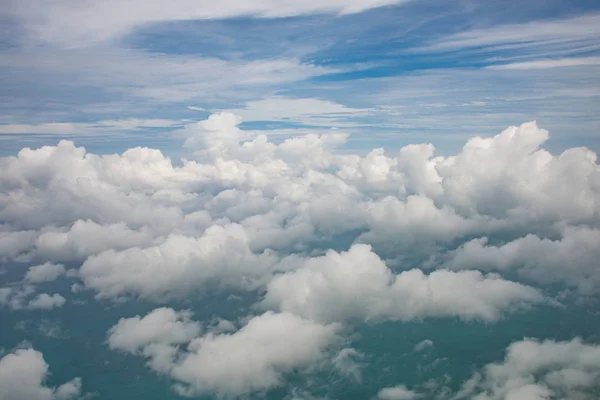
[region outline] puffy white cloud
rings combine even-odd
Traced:
[[[65,400],[78,398],[82,392],[82,378],[75,378],[74,379],[66,383],[59,386],[55,391],[54,396],[56,400]]]
[[[32,309],[45,309],[60,308],[66,303],[66,299],[64,297],[57,293],[50,295],[46,293],[42,293],[37,296],[28,302],[27,308]]]
[[[5,287],[0,289],[0,306],[3,306],[13,310],[28,310],[45,309],[60,308],[66,303],[66,299],[58,293],[51,294],[43,293],[39,294],[35,297],[31,298],[35,291],[34,287],[30,285],[23,285],[25,286]]]
[[[155,310],[143,318],[137,317],[122,320],[109,331],[109,345],[115,349],[143,355],[149,359],[148,365],[157,372],[168,373],[177,383],[174,388],[179,392],[188,396],[215,393],[221,396],[235,396],[268,389],[281,384],[282,375],[318,362],[325,356],[326,349],[337,340],[338,324],[324,325],[286,313],[267,313],[252,318],[240,329],[231,333],[208,332],[200,336],[198,324],[190,320],[188,312],[177,312],[171,309],[162,308]]]
[[[0,358],[0,399],[7,400],[65,400],[78,398],[81,394],[82,390],[82,383],[80,378],[76,378],[56,388],[49,387],[45,386],[45,381],[49,374],[49,367],[44,360],[42,353],[33,349],[19,349]]]
[[[558,156],[554,156],[540,147],[550,137],[547,131],[539,128],[533,121],[518,127],[514,126],[491,138],[476,138],[469,140],[458,155],[446,158],[436,163],[436,169],[442,180],[444,202],[469,215],[475,213],[500,218],[521,218],[531,221],[542,219],[559,220],[573,222],[596,221],[600,202],[600,172],[596,154],[586,148],[571,148]]]
[[[337,325],[322,325],[285,313],[279,314],[267,313],[252,319],[238,331],[232,334],[208,335],[197,339],[191,342],[186,357],[172,370],[172,376],[176,379],[188,384],[189,388],[183,389],[184,393],[198,393],[214,391],[232,395],[274,387],[281,383],[281,374],[314,363],[324,356],[323,351],[336,339]],[[246,360],[242,364],[238,360]]]
[[[29,268],[25,276],[25,280],[32,283],[36,283],[53,281],[62,275],[63,275],[67,272],[63,264],[54,264],[50,262],[45,263],[40,265],[33,266]]]
[[[146,248],[134,247],[121,251],[108,250],[87,259],[81,267],[80,274],[86,286],[97,290],[100,297],[107,298],[132,294],[145,298],[158,301],[171,298],[181,298],[205,287],[212,283],[217,287],[227,287],[251,289],[268,276],[278,258],[274,253],[267,251],[257,255],[249,249],[249,240],[244,230],[237,223],[224,226],[212,226],[199,238],[171,235],[161,244]]]
[[[118,250],[153,243],[153,234],[146,229],[138,230],[133,230],[127,227],[125,223],[121,222],[103,225],[94,222],[90,220],[78,220],[66,231],[51,231],[41,234],[34,243],[39,257],[60,261],[83,260],[89,256],[109,249]]]
[[[400,385],[398,386],[381,389],[378,393],[377,398],[381,400],[414,400],[418,399],[422,397],[422,395],[414,391],[410,390],[404,385]]]
[[[109,330],[109,345],[112,349],[116,349],[136,354],[143,348],[155,343],[159,343],[169,345],[187,343],[200,334],[200,324],[191,320],[191,313],[187,311],[176,311],[170,308],[157,308],[152,311],[142,318],[138,316],[131,318],[123,318]]]
[[[21,255],[28,252],[33,245],[38,235],[37,231],[0,231],[0,260],[11,259],[16,259]]]
[[[368,245],[353,245],[349,251],[340,253],[330,250],[325,256],[307,259],[301,268],[275,277],[269,283],[262,305],[321,321],[336,321],[349,319],[372,320],[386,319],[395,320],[408,320],[429,317],[457,316],[467,320],[476,319],[495,321],[506,311],[543,301],[543,295],[535,289],[518,283],[504,280],[497,276],[490,275],[486,276],[477,271],[458,271],[439,270],[426,275],[420,270],[415,269],[395,275]]]
[[[562,342],[557,342],[550,340],[540,341],[533,339],[526,339],[509,345],[503,362],[489,364],[464,385],[462,390],[457,394],[456,399],[496,400],[539,400],[555,398],[590,400],[596,398],[600,387],[600,346],[584,343],[579,339]]]
[[[593,294],[600,286],[600,271],[597,267],[597,261],[600,256],[600,230],[582,226],[577,227],[566,227],[562,233],[562,237],[558,240],[547,239],[531,234],[502,245],[489,245],[486,238],[472,240],[462,245],[456,250],[446,255],[450,259],[442,265],[454,269],[465,269],[472,268],[501,271],[515,269],[524,277],[546,284],[560,282],[576,288],[585,294]]]
[[[189,146],[199,151],[194,159],[175,165],[157,149],[133,148],[120,155],[97,156],[67,141],[35,150],[24,149],[15,157],[0,158],[0,221],[0,256],[10,260],[29,258],[38,262],[84,262],[79,274],[86,286],[97,291],[102,299],[132,295],[154,300],[164,300],[211,288],[255,289],[267,283],[274,272],[301,267],[298,260],[314,250],[320,255],[330,247],[347,250],[352,242],[367,243],[395,269],[418,266],[432,255],[431,268],[479,269],[478,260],[469,259],[467,252],[481,246],[487,261],[480,268],[506,271],[510,266],[493,267],[491,258],[511,260],[514,269],[526,261],[525,247],[536,246],[544,254],[561,253],[551,261],[533,253],[523,276],[546,283],[551,276],[585,291],[593,290],[595,275],[590,262],[595,258],[600,196],[600,171],[593,152],[578,147],[555,156],[540,148],[549,134],[532,123],[510,128],[493,137],[471,139],[456,156],[436,157],[434,146],[426,144],[405,146],[395,156],[376,149],[364,156],[335,153],[348,137],[344,134],[312,135],[284,140],[278,145],[239,129],[240,118],[228,113],[221,113],[185,128]],[[437,272],[425,277],[413,270],[394,278],[399,282],[412,279],[428,283],[445,279],[474,282],[481,280],[487,285],[512,285],[503,281],[470,273]],[[554,272],[546,275],[532,264],[551,265]],[[531,234],[529,238],[506,245],[505,242]],[[284,256],[299,252],[296,262]],[[455,253],[445,254],[447,247],[459,248]],[[477,238],[461,248],[460,242]],[[494,246],[482,244],[485,236]]]

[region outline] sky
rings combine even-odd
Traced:
[[[594,400],[600,398],[600,171],[597,154],[600,148],[600,4],[591,1],[363,0],[194,0],[0,0],[0,400],[212,400]]]
[[[74,138],[100,153],[119,152],[136,145],[152,145],[180,158],[181,127],[220,111],[231,111],[242,118],[244,128],[281,136],[335,128],[351,134],[353,150],[377,147],[394,148],[414,142],[432,142],[442,151],[457,151],[464,140],[475,135],[490,136],[506,127],[534,120],[553,133],[549,146],[558,151],[576,145],[598,149],[599,75],[600,4],[589,0],[516,1],[495,2],[472,0],[440,1],[355,0],[307,1],[228,1],[211,4],[201,1],[28,1],[4,0],[0,16],[1,138],[5,156],[23,147],[54,143],[58,138]]]

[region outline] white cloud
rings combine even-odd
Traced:
[[[121,250],[137,246],[152,244],[154,239],[152,233],[148,229],[132,230],[124,222],[102,225],[89,220],[78,220],[66,231],[51,231],[41,234],[37,239],[35,244],[38,255],[42,257],[58,261],[85,260],[88,256],[108,250]]]
[[[56,388],[49,387],[45,386],[45,381],[49,373],[49,367],[44,360],[42,353],[33,349],[20,349],[3,356],[0,360],[0,399],[7,400],[65,400],[78,398],[81,394],[82,388],[82,383],[80,378],[76,378]]]
[[[465,269],[476,268],[484,270],[495,270],[500,271],[516,269],[522,276],[544,284],[562,283],[575,288],[586,294],[593,294],[600,285],[600,272],[597,267],[597,261],[600,256],[600,230],[582,226],[565,228],[559,240],[553,240],[536,236],[532,234],[514,240],[502,245],[495,246],[487,244],[487,238],[475,239],[465,243],[456,250],[447,254],[449,260],[442,264],[446,267],[454,269]]]
[[[8,308],[12,310],[36,310],[41,309],[45,310],[62,307],[67,302],[64,297],[57,293],[51,295],[46,293],[42,293],[32,298],[30,297],[35,293],[35,288],[29,285],[18,287],[6,287],[0,288],[0,305]]]
[[[378,394],[377,398],[381,400],[414,400],[418,399],[423,396],[418,393],[409,389],[403,385],[381,389]]]
[[[424,339],[424,340],[420,342],[415,345],[414,350],[416,352],[420,352],[425,350],[430,349],[434,346],[434,342],[429,339]]]
[[[361,383],[362,381],[362,365],[361,361],[365,356],[365,354],[353,348],[344,348],[333,358],[332,363],[334,370],[344,377],[350,378],[356,382]]]
[[[454,399],[502,400],[541,400],[549,398],[558,398],[590,400],[597,397],[598,390],[600,390],[600,346],[583,343],[580,339],[564,342],[556,342],[551,340],[541,341],[529,339],[513,343],[508,349],[503,362],[488,364],[466,384]]]
[[[591,44],[595,44],[600,34],[599,23],[600,15],[592,14],[562,19],[536,21],[519,24],[507,24],[484,29],[477,29],[460,32],[446,37],[425,48],[426,51],[453,50],[470,47],[482,47],[503,46],[518,45],[522,47],[527,46],[540,46],[550,43],[555,46],[568,44],[567,49],[572,51],[574,46],[581,47]]]
[[[457,155],[436,158],[434,146],[427,144],[405,146],[395,155],[376,149],[364,156],[335,153],[348,137],[342,134],[290,138],[278,145],[239,129],[239,117],[223,112],[185,128],[189,146],[199,150],[194,158],[176,166],[158,150],[134,147],[119,155],[97,156],[67,141],[38,149],[24,149],[15,157],[0,158],[0,217],[4,222],[0,239],[0,254],[7,259],[36,258],[36,262],[83,262],[79,275],[87,287],[96,290],[101,298],[139,297],[159,302],[211,289],[253,290],[266,286],[274,273],[300,268],[307,253],[314,250],[322,254],[341,236],[346,250],[354,242],[371,243],[375,253],[388,260],[391,268],[411,269],[434,254],[431,266],[455,269],[480,269],[474,262],[460,266],[450,261],[459,251],[447,254],[445,248],[475,238],[471,247],[487,236],[498,246],[529,233],[564,256],[560,260],[578,262],[580,276],[593,275],[588,262],[594,259],[600,200],[600,172],[594,152],[576,147],[556,156],[542,149],[549,133],[532,123],[512,127],[493,137],[470,139]],[[415,270],[390,277],[396,282],[413,279],[426,287],[441,280],[476,286],[517,285],[473,272],[436,271],[426,276]],[[471,317],[493,318],[504,306],[497,298],[478,311],[471,309]],[[570,285],[568,268],[555,262],[553,275]],[[375,273],[382,279],[392,273],[375,262]],[[544,237],[564,236],[563,243],[548,244]],[[527,273],[537,281],[548,282],[542,274]],[[504,272],[509,267],[488,266],[480,267]],[[361,319],[375,310],[362,310]],[[297,258],[284,256],[297,252]],[[526,256],[514,258],[516,264]]]
[[[20,288],[6,287],[0,288],[0,306],[6,307],[11,309],[16,310],[24,308],[23,302],[26,297],[30,295],[34,292],[34,286],[25,286]]]
[[[54,264],[49,262],[45,262],[47,263],[30,267],[27,272],[24,279],[31,283],[36,283],[53,281],[67,272],[63,264]]]
[[[38,233],[34,231],[0,231],[0,260],[5,259],[15,259],[30,249],[38,236]]]
[[[123,318],[114,326],[109,330],[109,344],[110,348],[128,352],[134,354],[138,354],[140,350],[152,344],[160,343],[167,345],[185,344],[189,342],[194,338],[198,336],[200,332],[200,324],[191,320],[191,313],[187,311],[176,311],[170,308],[157,308],[152,311],[142,318],[138,316],[130,318]]]
[[[362,0],[290,1],[284,2],[272,0],[266,1],[247,0],[241,1],[226,0],[218,3],[181,0],[166,2],[162,0],[143,1],[137,0],[125,2],[111,0],[100,3],[81,3],[71,0],[63,0],[56,2],[42,2],[37,9],[32,9],[18,3],[12,4],[8,11],[21,18],[33,36],[38,39],[66,46],[80,46],[109,40],[130,32],[134,28],[145,24],[172,21],[214,19],[248,16],[271,18],[323,13],[347,14],[360,12],[366,9],[403,2],[399,0]]]
[[[338,69],[312,64],[293,57],[282,57],[245,61],[189,55],[168,55],[147,52],[139,49],[131,49],[108,46],[70,49],[48,48],[39,48],[34,51],[15,49],[4,52],[0,62],[0,67],[16,71],[31,86],[48,87],[50,82],[68,82],[69,86],[84,89],[94,88],[111,100],[124,102],[116,108],[139,106],[139,100],[143,99],[150,104],[165,104],[176,102],[235,100],[237,102],[256,98],[258,91],[261,96],[267,91],[282,84],[299,81],[312,77],[339,71]],[[63,133],[80,136],[86,129],[88,133],[120,132],[152,127],[167,127],[169,120],[161,119],[132,119],[102,120],[95,123],[48,122],[43,124],[8,124],[3,129],[0,124],[0,132],[11,133],[24,133],[28,132],[52,134]],[[180,121],[170,121],[174,126]],[[83,102],[82,107],[91,103]]]
[[[278,259],[276,255],[268,251],[261,254],[254,254],[249,247],[249,239],[242,227],[236,224],[224,226],[211,226],[200,238],[172,235],[159,245],[145,248],[134,247],[121,251],[108,250],[87,259],[81,267],[80,275],[86,286],[97,290],[100,297],[107,298],[134,294],[148,299],[160,301],[173,298],[180,299],[197,291],[208,288],[209,284],[213,284],[216,288],[228,287],[233,288],[252,289],[267,276]]]
[[[143,355],[149,359],[148,365],[157,372],[167,373],[178,383],[174,386],[178,392],[187,396],[215,393],[222,396],[235,396],[271,388],[281,384],[282,375],[297,369],[309,366],[324,358],[326,349],[337,339],[338,325],[322,325],[285,313],[278,314],[268,313],[251,318],[242,328],[232,333],[208,333],[198,336],[198,324],[190,320],[188,313],[163,308],[155,310],[143,318],[137,317],[122,320],[109,331],[109,344],[111,348]],[[188,346],[183,350],[185,342]]]
[[[408,320],[432,317],[457,316],[467,320],[476,319],[491,321],[497,320],[504,311],[543,301],[543,296],[536,289],[493,276],[485,276],[477,271],[452,272],[445,270],[435,271],[428,275],[417,269],[394,275],[368,245],[355,245],[347,252],[340,253],[330,250],[325,256],[306,260],[302,267],[294,271],[274,277],[268,284],[263,306],[293,313],[320,321],[337,321],[349,319],[372,320]]]
[[[276,96],[247,102],[243,108],[226,110],[242,117],[244,121],[279,121],[317,126],[333,127],[356,126],[356,121],[350,122],[347,119],[364,117],[374,110],[369,109],[360,109],[352,108],[330,101],[311,98],[291,98]]]
[[[104,133],[108,132],[117,133],[124,131],[138,130],[142,128],[169,128],[181,125],[181,121],[177,121],[164,119],[126,119],[122,120],[111,120],[99,121],[95,123],[60,123],[26,124],[0,124],[0,135],[5,134],[13,135],[16,134],[51,134],[61,136],[81,136],[93,133]]]
[[[516,70],[533,69],[542,69],[551,68],[568,67],[592,65],[600,65],[600,57],[573,57],[570,58],[538,60],[532,61],[504,64],[492,65],[485,68],[490,69],[503,70],[512,69]]]
[[[66,299],[64,297],[57,293],[50,295],[46,293],[42,293],[37,296],[29,301],[27,308],[30,309],[45,309],[60,308],[66,303]]]

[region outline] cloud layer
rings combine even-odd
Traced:
[[[13,310],[60,308],[83,288],[92,292],[99,301],[141,300],[163,304],[146,315],[120,319],[108,332],[108,347],[145,358],[150,369],[171,378],[179,394],[233,397],[266,391],[283,385],[287,376],[326,365],[360,382],[362,372],[352,358],[362,354],[344,344],[344,332],[361,323],[448,318],[496,323],[508,314],[556,303],[554,289],[568,289],[582,301],[597,293],[600,283],[595,262],[600,246],[600,171],[595,154],[586,148],[571,148],[556,156],[542,148],[550,134],[532,122],[509,128],[494,137],[474,137],[454,156],[437,156],[433,144],[407,145],[392,155],[376,148],[363,156],[340,151],[348,136],[338,132],[289,138],[277,144],[239,128],[240,117],[221,112],[181,130],[192,156],[176,164],[155,149],[134,147],[121,154],[95,155],[69,141],[37,149],[24,148],[17,156],[0,158],[0,258],[15,280],[0,289],[0,305]],[[544,361],[542,347],[561,352],[564,345],[582,354],[596,350],[576,341],[569,344],[545,344],[528,340],[509,349],[506,366],[489,366],[462,390],[484,399],[564,393],[588,393],[595,366],[568,359],[552,377],[538,378],[547,366],[522,367],[518,355],[533,352],[532,359]],[[248,303],[233,320],[195,321],[191,312],[169,307],[213,294],[245,295]],[[379,399],[420,398],[421,389],[398,386],[380,390]],[[47,293],[47,285],[66,278],[76,280],[71,293]],[[41,387],[41,391],[55,397],[55,390]]]

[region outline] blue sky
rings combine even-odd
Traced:
[[[556,152],[571,146],[587,146],[598,152],[600,119],[600,4],[593,1],[410,1],[374,0],[286,2],[226,1],[216,4],[194,1],[128,1],[80,2],[68,0],[31,2],[6,0],[0,15],[0,65],[1,87],[0,137],[3,154],[12,154],[22,147],[56,143],[61,138],[71,138],[97,152],[114,152],[138,145],[156,147],[177,156],[182,140],[181,127],[226,109],[243,117],[242,127],[280,137],[337,129],[351,134],[349,145],[355,149],[382,147],[393,149],[407,143],[433,142],[440,152],[455,151],[470,136],[495,134],[508,126],[534,120],[553,134],[547,147]]]

